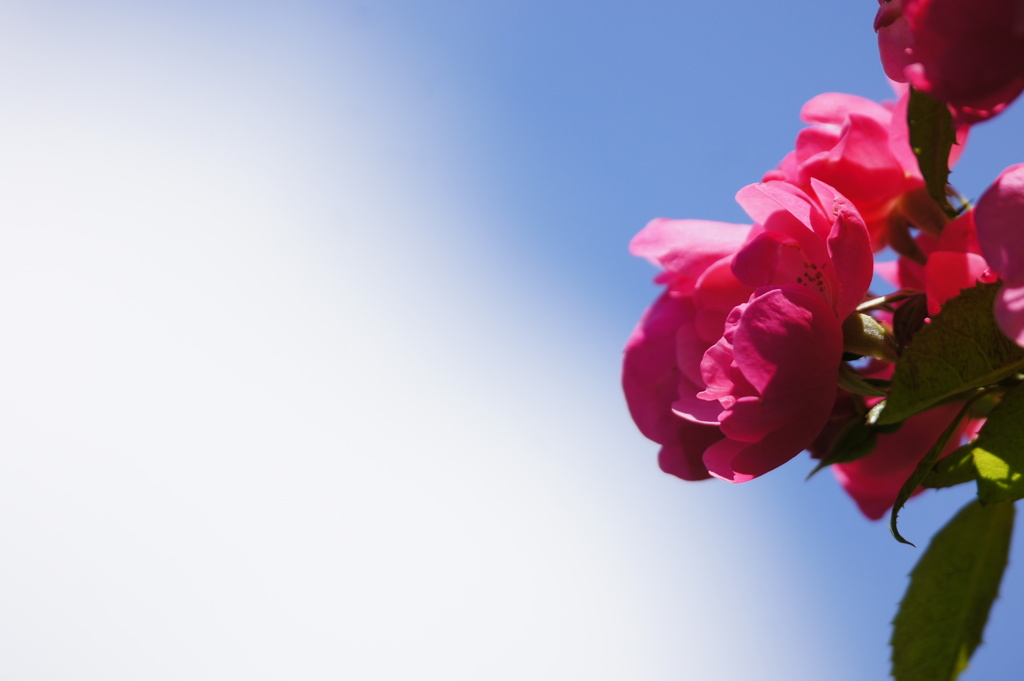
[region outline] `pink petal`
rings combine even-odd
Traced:
[[[767,230],[782,231],[799,238],[802,231],[808,230],[824,239],[828,235],[830,222],[799,188],[786,182],[766,182],[749,185],[738,192],[735,198],[752,219]]]
[[[821,288],[820,295],[825,295],[824,284],[810,269],[808,263],[810,256],[804,253],[799,242],[794,238],[782,233],[773,231],[760,234],[746,245],[733,259],[733,271],[739,280],[751,287],[792,284],[816,285]]]
[[[861,302],[870,285],[873,273],[873,256],[871,238],[862,217],[845,198],[823,182],[812,180],[812,185],[821,203],[826,209],[830,208],[834,219],[827,243],[834,274],[838,281],[839,288],[838,297],[834,304],[836,313],[840,320],[845,319]]]
[[[722,419],[722,432],[729,438],[707,447],[703,461],[713,475],[734,482],[749,480],[784,463],[810,445],[827,422],[836,394],[836,376],[842,353],[841,331],[831,309],[820,298],[797,287],[771,289],[756,297],[731,317],[726,338],[705,356],[706,377],[719,370],[723,375],[719,390],[732,390],[720,400],[726,411]],[[734,380],[741,375],[746,386]]]
[[[725,318],[733,308],[747,301],[753,292],[753,288],[742,283],[735,275],[732,268],[733,254],[729,257],[721,259],[706,269],[699,279],[694,291],[694,298],[699,308],[720,310],[724,312],[721,325],[713,329],[701,329],[701,335],[711,341],[721,336]]]
[[[1024,346],[1024,286],[1013,287],[1005,285],[1000,291],[994,309],[995,316],[1000,327],[1005,334],[1019,345]]]
[[[842,352],[841,329],[834,313],[819,297],[795,286],[768,291],[752,300],[742,314],[734,336],[736,362],[746,378],[765,397],[791,396],[805,391],[807,385],[820,381],[834,381]]]
[[[885,2],[880,1],[880,8],[875,18],[874,27],[878,36],[878,45],[883,68],[887,76],[896,82],[906,82],[904,71],[906,67],[914,62],[913,49],[914,42],[912,33],[906,19],[902,14],[902,0],[892,0]]]
[[[868,99],[854,95],[842,93],[825,93],[816,96],[803,105],[801,112],[801,120],[808,123],[831,124],[842,125],[849,114],[853,113],[871,118],[884,126],[888,126],[891,116],[891,110],[883,105]]]
[[[981,255],[981,250],[975,226],[975,211],[969,210],[946,225],[943,229],[936,247],[937,251],[948,251],[964,253],[973,253]]]
[[[673,297],[666,293],[659,297],[645,313],[627,341],[625,348],[622,378],[623,388],[629,410],[640,431],[648,438],[660,443],[671,440],[679,419],[672,414],[671,406],[677,396],[679,373],[676,363],[676,335],[679,328],[692,320],[694,312],[692,302],[687,298]]]
[[[700,220],[674,220],[659,218],[648,223],[630,242],[630,254],[648,259],[685,279],[686,285],[677,287],[680,292],[686,292],[703,272],[708,267],[717,261],[736,252],[747,238],[751,226]]]
[[[888,121],[884,124],[866,116],[852,112],[844,125],[841,136],[826,155],[820,155],[801,169],[804,181],[809,182],[811,177],[840,188],[847,197],[858,202],[879,203],[889,201],[903,191],[905,173],[899,161],[889,151],[890,130]]]
[[[989,270],[988,264],[979,254],[938,251],[930,256],[925,266],[926,291],[929,315],[936,315],[947,300],[960,294],[962,290],[976,285],[979,281],[984,279]]]
[[[991,267],[1002,275],[1010,286],[1024,285],[1024,197],[1024,164],[1018,164],[1004,170],[992,186],[987,189],[978,202],[974,217],[978,238],[982,253]]]
[[[662,471],[688,481],[707,480],[710,476],[703,462],[703,453],[708,447],[724,438],[717,427],[700,425],[684,421],[680,421],[674,440],[663,445],[659,452],[658,463]]]
[[[639,430],[648,438],[662,445],[659,456],[659,462],[664,470],[687,480],[707,479],[708,474],[702,463],[703,452],[709,444],[723,437],[717,427],[694,424],[673,414],[671,406],[677,395],[679,374],[676,365],[676,336],[678,329],[692,317],[693,312],[691,300],[664,294],[648,309],[626,344],[622,380],[628,408]]]
[[[817,158],[827,160],[829,154],[842,137],[842,125],[829,125],[816,125],[802,129],[797,136],[794,152],[795,158],[802,167]],[[804,170],[803,175],[808,174]]]
[[[824,418],[814,415],[820,423],[808,420],[796,423],[791,427],[778,429],[757,442],[748,443],[727,439],[722,440],[708,447],[703,455],[703,463],[712,476],[731,482],[738,483],[745,482],[765,474],[789,461],[806,448],[821,429],[828,416],[827,410]],[[832,400],[827,400],[826,404],[831,408]],[[836,394],[833,390],[833,401]]]

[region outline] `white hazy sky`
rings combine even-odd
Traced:
[[[0,556],[0,677],[14,679],[804,679],[859,680],[884,668],[885,618],[862,649],[860,597],[831,588],[826,571],[865,571],[850,556],[811,558],[819,539],[765,499],[802,488],[803,469],[771,487],[682,486],[656,472],[653,447],[634,432],[617,391],[617,348],[627,332],[602,318],[600,305],[565,310],[547,289],[558,279],[489,236],[536,229],[506,210],[518,197],[477,141],[495,133],[474,122],[475,92],[409,43],[400,3],[315,3],[214,8],[41,2],[0,8]],[[890,546],[884,528],[863,522],[842,498],[843,523]],[[824,478],[808,488],[824,497],[839,495]]]

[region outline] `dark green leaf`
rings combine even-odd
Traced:
[[[971,445],[964,445],[937,462],[928,473],[921,483],[923,487],[936,489],[950,487],[975,480],[976,476]]]
[[[920,329],[904,352],[893,376],[891,392],[878,419],[879,424],[898,422],[923,410],[976,388],[994,384],[1024,368],[1024,350],[1004,335],[997,325],[992,312],[993,303],[1000,284],[984,284],[963,290],[960,295],[947,301],[942,311],[927,325]]]
[[[910,477],[901,488],[896,498],[890,517],[890,530],[894,537],[900,542],[913,545],[900,534],[897,528],[897,517],[900,510],[923,482],[930,472],[961,421],[970,409],[971,403],[968,401],[939,437],[937,441],[919,463]]]
[[[911,580],[893,623],[892,646],[892,674],[897,681],[953,681],[962,672],[981,639],[991,606],[998,593],[1000,583],[1007,561],[1014,517],[1014,506],[1007,503],[984,507],[972,501],[937,534],[911,573]]]
[[[912,88],[908,108],[909,140],[928,190],[929,194],[951,218],[957,213],[949,202],[946,193],[949,171],[948,161],[952,145],[956,143],[955,131],[951,114],[946,104]]]
[[[825,455],[812,472],[808,475],[808,479],[827,466],[838,463],[844,463],[856,460],[869,454],[873,451],[877,441],[877,430],[865,423],[861,417],[852,421],[843,429],[832,443]]]
[[[981,503],[986,504],[1002,501],[1015,501],[1024,497],[1024,385],[1019,385],[1005,394],[1001,402],[992,410],[973,445],[973,462],[978,474],[978,493]]]

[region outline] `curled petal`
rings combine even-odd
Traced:
[[[840,320],[845,319],[861,302],[870,285],[873,271],[873,259],[871,239],[866,224],[858,212],[845,197],[823,182],[812,179],[811,184],[823,206],[831,209],[833,220],[827,243],[834,274],[838,281],[838,291],[834,303],[836,314]]]

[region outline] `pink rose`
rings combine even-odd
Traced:
[[[1019,0],[988,0],[983,3],[971,3],[960,0],[879,0],[880,6],[875,21],[881,59],[886,73],[893,80],[910,83],[914,87],[952,105],[964,121],[983,120],[999,113],[1024,90],[1024,4]]]
[[[872,276],[872,255],[866,227],[852,206],[830,187],[814,180],[811,196],[785,182],[769,182],[744,188],[736,198],[757,223],[753,227],[689,220],[654,220],[631,243],[631,253],[646,257],[665,268],[657,279],[667,290],[648,311],[627,343],[622,382],[631,414],[643,434],[662,445],[659,460],[663,469],[686,479],[700,479],[711,475],[738,483],[756,477],[791,459],[813,441],[827,420],[835,398],[843,345],[841,323],[862,300]]]
[[[862,300],[872,277],[872,253],[866,227],[854,208],[829,186],[813,180],[813,197],[786,183],[772,182],[749,186],[740,192],[737,199],[757,222],[749,240],[733,259],[733,271],[739,281],[757,289],[749,301],[732,309],[721,338],[705,354],[700,366],[705,389],[694,397],[715,404],[718,412],[712,421],[706,411],[692,407],[693,400],[676,402],[676,412],[695,422],[717,424],[726,438],[709,446],[702,457],[711,475],[734,482],[744,482],[774,469],[807,448],[826,424],[834,402],[843,349],[842,322]]]
[[[1024,163],[1006,168],[992,186],[987,189],[978,202],[974,217],[981,252],[992,268],[1002,276],[1004,283],[995,305],[995,316],[1004,333],[1020,345],[1024,345]]]
[[[818,95],[806,103],[801,112],[801,119],[811,125],[799,132],[794,151],[787,155],[776,169],[766,174],[764,180],[785,180],[810,192],[811,179],[817,179],[833,187],[853,204],[864,220],[871,235],[874,250],[880,250],[887,244],[887,231],[891,222],[905,216],[912,222],[927,222],[918,227],[939,229],[945,219],[928,194],[916,159],[910,147],[907,123],[908,88],[903,87],[898,102],[881,104],[853,95],[834,93]],[[957,143],[951,152],[950,163],[955,163],[966,140],[968,126],[960,126]]]

